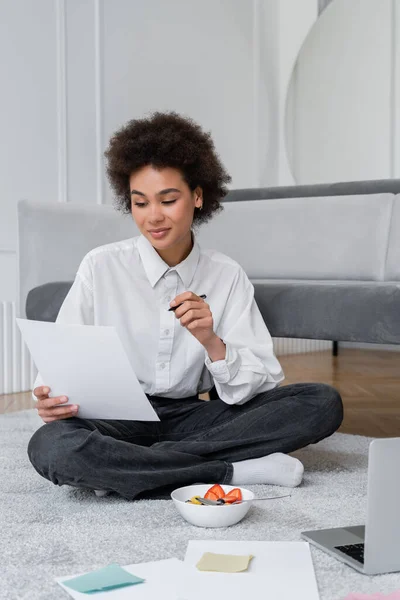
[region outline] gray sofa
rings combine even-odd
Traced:
[[[223,211],[197,231],[200,244],[226,253],[241,264],[254,284],[257,303],[272,336],[359,342],[400,344],[400,179],[320,185],[282,187],[231,191],[225,200]],[[18,203],[19,261],[19,315],[30,319],[54,321],[74,278],[78,266],[85,253],[96,246],[138,235],[138,231],[131,218],[116,212],[112,206],[52,203],[47,204],[23,200]]]

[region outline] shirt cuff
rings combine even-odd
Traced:
[[[224,342],[226,346],[226,352],[225,359],[215,361],[213,362],[206,354],[205,364],[215,380],[219,383],[222,384],[228,383],[236,374],[239,368],[237,358],[237,353],[233,351],[228,343]]]

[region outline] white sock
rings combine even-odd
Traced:
[[[240,461],[233,463],[234,470],[231,485],[260,484],[268,484],[295,487],[301,483],[304,470],[303,464],[298,459],[282,453],[275,453],[259,458]]]
[[[103,497],[109,494],[109,492],[105,490],[94,490],[95,495],[98,497]]]

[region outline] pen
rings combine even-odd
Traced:
[[[173,307],[171,307],[167,310],[169,311],[174,311],[180,306],[184,303],[183,302],[178,305]],[[204,299],[208,296],[204,295],[200,295],[199,297],[203,299]]]

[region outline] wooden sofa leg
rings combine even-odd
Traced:
[[[333,341],[332,344],[332,356],[337,356],[338,354],[338,343],[337,341]]]

